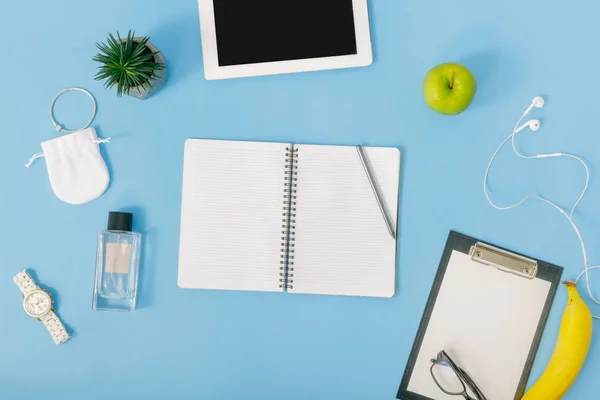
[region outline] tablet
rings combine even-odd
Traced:
[[[372,64],[372,53],[369,26],[367,0],[198,0],[199,6],[205,76],[210,80],[298,72],[366,66]]]

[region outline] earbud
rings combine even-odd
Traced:
[[[540,96],[536,96],[532,101],[531,105],[529,106],[523,115],[524,116],[528,114],[534,107],[537,108],[542,108],[544,105],[544,99]]]
[[[537,108],[542,108],[544,105],[544,100],[541,96],[537,96],[533,99],[532,104],[533,106]]]
[[[540,128],[540,124],[541,124],[539,120],[530,120],[525,123],[519,127],[515,130],[514,134],[518,133],[527,127],[528,127],[534,132],[539,130]]]

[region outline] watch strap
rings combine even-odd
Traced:
[[[46,327],[50,333],[56,345],[57,344],[61,344],[67,341],[70,337],[64,326],[54,311],[50,311],[50,312],[40,318],[40,319]]]
[[[20,290],[25,295],[34,290],[38,289],[37,285],[28,273],[24,270],[14,276],[13,280]]]

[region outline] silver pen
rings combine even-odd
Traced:
[[[386,224],[388,230],[390,234],[395,241],[396,235],[394,227],[390,218],[384,206],[382,197],[378,189],[376,184],[372,173],[367,161],[363,150],[361,146],[357,144],[356,148],[360,159],[367,176],[369,182],[381,212]]]

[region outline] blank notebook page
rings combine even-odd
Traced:
[[[236,290],[281,291],[279,279],[282,248],[281,232],[282,228],[283,196],[286,160],[286,144],[203,140],[191,139],[186,142],[185,150],[178,285],[183,288],[225,289]]]
[[[290,292],[357,296],[392,297],[395,289],[396,242],[389,233],[358,155],[355,146],[331,146],[297,145],[298,164],[293,283]],[[397,220],[400,165],[400,154],[398,149],[365,147],[364,151],[394,226]]]

